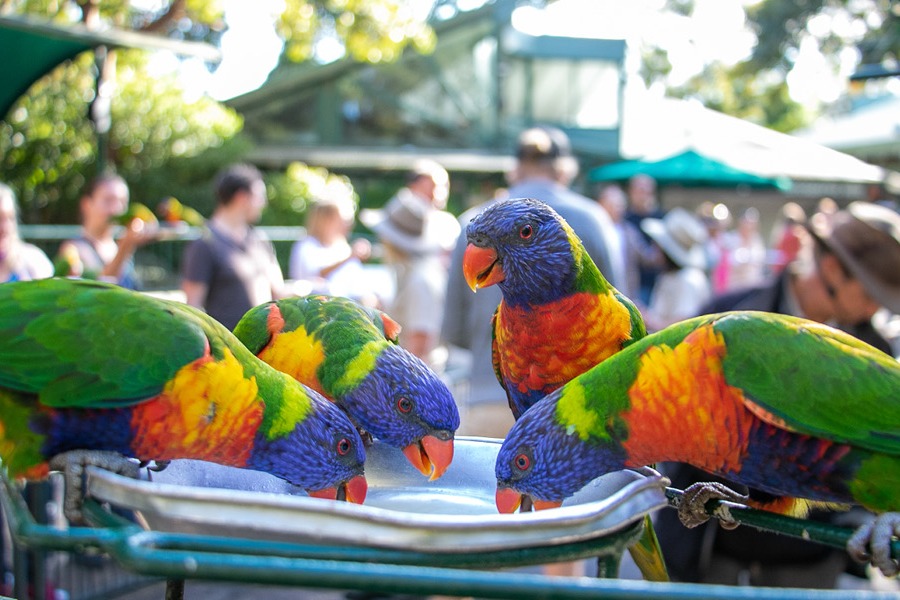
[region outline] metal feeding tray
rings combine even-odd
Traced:
[[[369,487],[365,504],[359,505],[307,497],[303,490],[264,473],[189,460],[173,461],[166,470],[152,474],[152,481],[131,479],[91,467],[87,493],[99,500],[140,512],[151,530],[278,541],[305,542],[321,545],[374,547],[441,553],[504,550],[561,544],[597,538],[622,529],[667,504],[665,493],[666,479],[655,472],[618,471],[596,479],[556,509],[520,514],[498,514],[494,501],[496,485],[494,466],[501,440],[461,437],[456,440],[453,463],[440,480],[429,481],[410,465],[399,450],[376,442],[367,452],[366,475]]]

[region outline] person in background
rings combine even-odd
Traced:
[[[705,247],[707,232],[702,222],[691,213],[680,207],[671,209],[662,219],[644,219],[641,223],[642,230],[658,245],[666,259],[666,267],[657,278],[651,293],[650,302],[643,316],[648,332],[658,331],[675,323],[696,315],[698,311],[711,297],[711,287],[707,274],[707,258]]]
[[[731,225],[731,213],[725,204],[706,201],[699,206],[696,213],[706,227],[708,239],[705,245],[707,257],[708,271],[713,294],[718,295],[723,293],[727,290],[731,260],[729,250],[727,246],[727,234]]]
[[[759,211],[751,206],[739,214],[736,230],[730,234],[727,243],[729,251],[729,272],[727,289],[731,290],[749,287],[760,284],[765,278],[765,274],[767,254],[766,246],[759,232]]]
[[[259,171],[250,165],[234,165],[219,172],[214,184],[216,206],[199,239],[195,240],[186,248],[182,261],[182,288],[187,303],[202,309],[231,330],[249,308],[285,296],[284,278],[271,242],[252,226],[259,220],[267,203],[266,186]]]
[[[613,274],[610,248],[617,249],[609,230],[613,228],[612,219],[596,202],[569,189],[570,184],[578,173],[578,163],[572,154],[570,142],[564,132],[554,128],[536,127],[522,131],[517,142],[516,165],[508,176],[510,187],[484,204],[473,207],[462,214],[459,220],[462,231],[451,256],[446,303],[441,334],[446,343],[468,354],[471,363],[466,376],[467,392],[457,396],[460,405],[461,423],[459,434],[503,438],[514,422],[505,391],[497,381],[492,362],[491,319],[502,297],[497,285],[481,289],[474,295],[465,282],[462,272],[462,262],[467,242],[464,231],[469,221],[490,204],[502,198],[532,198],[545,202],[566,220],[581,239],[588,253],[601,271],[617,288],[625,288],[624,275]]]
[[[782,208],[779,220],[773,228],[771,236],[772,257],[770,261],[770,271],[776,275],[782,272],[785,267],[796,259],[803,245],[807,234],[805,228],[806,220],[806,213],[800,205],[794,202],[786,202]]]
[[[376,234],[384,249],[385,263],[391,268],[395,281],[395,295],[386,305],[385,310],[402,328],[399,341],[402,346],[438,371],[447,359],[439,346],[441,321],[443,312],[447,279],[448,254],[455,244],[460,232],[459,224],[453,216],[444,210],[449,191],[449,176],[444,168],[432,161],[417,161],[407,176],[407,183],[388,202],[383,209],[368,209],[360,212],[360,220]]]
[[[642,238],[645,245],[652,246],[650,238],[641,228],[641,222],[647,218],[661,219],[665,213],[659,206],[657,196],[657,185],[655,179],[645,174],[638,174],[629,179],[628,190],[628,209],[624,218],[642,233]],[[664,261],[660,255],[656,254],[657,261],[643,260],[640,265],[640,288],[637,296],[634,300],[644,306],[648,304],[651,291],[657,277],[663,269]],[[642,255],[653,256],[652,252],[642,252]]]
[[[129,289],[140,289],[140,281],[134,266],[134,254],[139,247],[158,238],[158,227],[137,217],[125,224],[123,233],[117,241],[115,236],[117,225],[116,219],[126,214],[129,202],[129,189],[124,179],[116,174],[104,174],[93,179],[83,191],[79,205],[82,221],[82,233],[80,237],[62,242],[58,254],[58,263],[69,266],[66,275],[110,282]]]
[[[347,194],[335,194],[314,200],[308,210],[306,224],[306,236],[293,244],[289,264],[289,276],[292,280],[306,282],[308,287],[307,293],[325,294],[349,297],[369,306],[377,306],[377,299],[371,291],[364,289],[365,278],[362,264],[371,256],[371,245],[367,239],[359,238],[350,244],[348,237],[354,223],[356,211],[355,201]]]
[[[766,284],[720,296],[700,309],[698,315],[733,310],[758,310],[801,317],[837,326],[870,345],[890,353],[892,347],[873,326],[871,319],[879,307],[900,314],[900,215],[888,208],[864,202],[854,202],[845,210],[830,214],[830,218],[811,219],[807,226],[808,234],[796,259]],[[809,588],[833,588],[848,567],[848,557],[844,551],[743,526],[731,531],[724,530],[713,521],[693,529],[683,528],[674,511],[659,511],[657,529],[670,573],[676,580],[692,582]],[[708,474],[686,465],[672,464],[661,467],[677,489],[683,489],[698,481],[713,480]],[[861,511],[842,513],[812,511],[811,519],[854,527]],[[747,488],[723,482],[743,494]]]
[[[53,266],[50,260],[43,251],[36,246],[25,242],[20,238],[18,226],[18,211],[16,198],[12,189],[7,185],[0,183],[0,283],[47,278],[53,275]]]
[[[610,231],[610,243],[618,248],[618,252],[612,254],[611,258],[615,260],[620,258],[622,264],[618,271],[624,275],[619,291],[628,297],[637,301],[640,288],[640,265],[644,262],[658,263],[661,259],[658,255],[658,250],[656,246],[645,243],[642,232],[637,229],[632,222],[625,219],[627,207],[627,196],[622,188],[617,185],[607,185],[602,188],[598,196],[598,203],[606,210],[612,221],[613,227]]]

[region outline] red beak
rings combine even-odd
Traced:
[[[474,292],[479,288],[488,287],[504,280],[505,275],[499,262],[496,251],[490,248],[484,248],[476,246],[470,243],[466,248],[463,259],[463,272],[466,282]]]
[[[358,475],[353,477],[348,481],[336,487],[321,489],[323,490],[307,490],[308,495],[311,497],[334,500],[341,500],[353,503],[363,504],[367,493],[367,481],[363,475]]]
[[[510,514],[518,510],[522,503],[524,496],[512,488],[506,487],[498,487],[495,497],[496,506],[501,514]]]
[[[443,440],[433,435],[426,435],[420,440],[411,444],[403,449],[403,453],[410,462],[414,466],[424,475],[433,481],[442,476],[449,466],[453,457],[453,437]]]
[[[513,513],[520,508],[527,497],[513,489],[508,487],[498,487],[495,497],[496,506],[501,514],[506,514]],[[532,500],[530,503],[535,511],[561,507],[562,502],[558,501]]]

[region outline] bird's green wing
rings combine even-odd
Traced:
[[[201,320],[177,303],[161,300],[103,283],[62,279],[3,284],[0,288],[0,387],[37,394],[44,404],[56,407],[100,407],[126,405],[157,395],[180,368],[205,354],[208,349],[208,340]]]
[[[758,312],[729,313],[716,320],[713,328],[723,336],[727,352],[723,360],[726,381],[732,386],[742,389],[752,411],[769,422],[800,432],[888,454],[900,454],[900,362],[843,332],[820,324],[792,317]]]
[[[626,307],[630,315],[632,326],[630,334],[630,339],[623,345],[626,347],[643,338],[647,335],[646,327],[642,316],[639,310],[631,300],[617,291],[614,295],[615,299]]]
[[[258,355],[261,350],[271,341],[271,334],[268,327],[269,312],[271,307],[276,302],[272,301],[254,307],[244,314],[233,330],[234,335],[255,355]]]

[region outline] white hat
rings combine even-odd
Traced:
[[[424,254],[451,250],[455,244],[460,232],[460,227],[456,219],[449,213],[438,210],[413,195],[409,190],[404,188],[388,202],[384,209],[365,209],[360,212],[360,221],[378,235],[381,240],[411,254]]]
[[[683,208],[677,207],[671,210],[661,219],[644,219],[640,224],[643,231],[653,239],[673,262],[682,267],[690,266],[704,269],[708,266],[703,245],[708,238],[706,229],[701,221]]]

